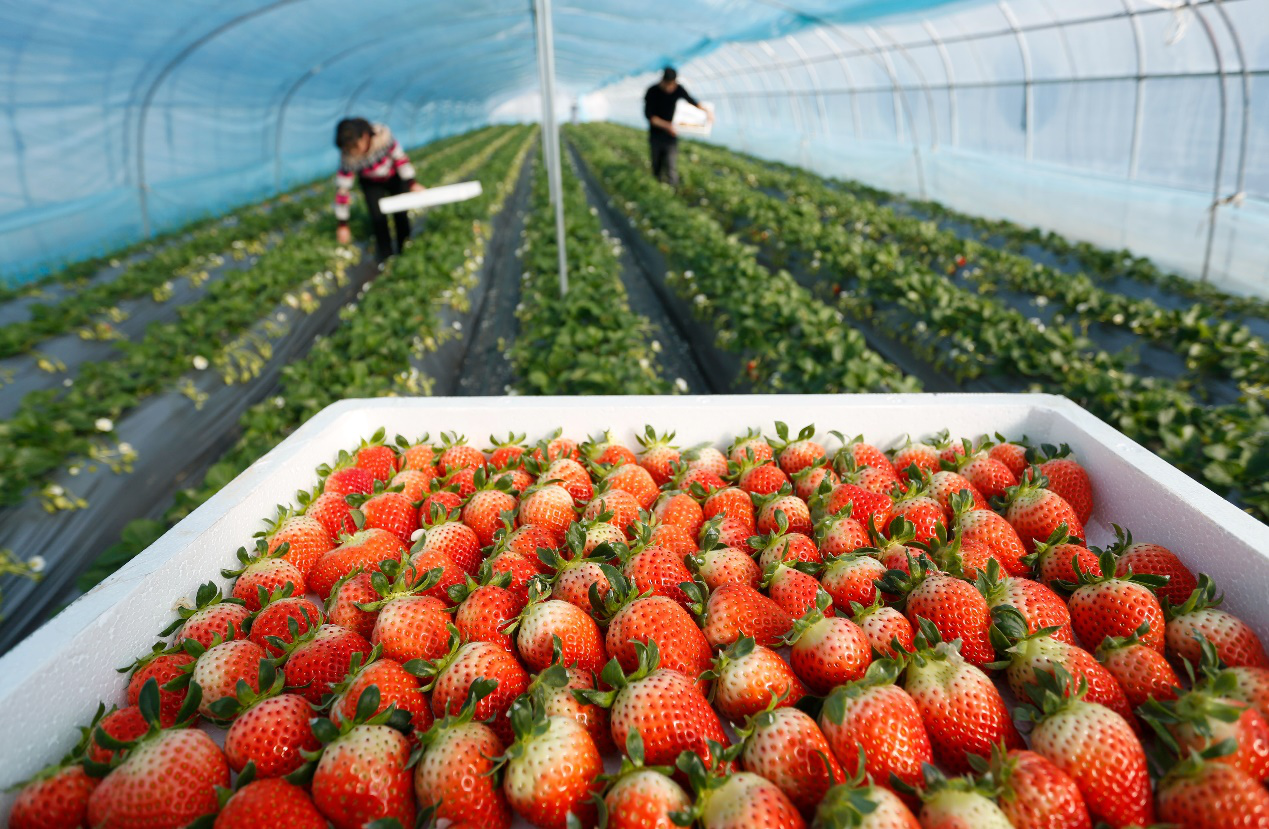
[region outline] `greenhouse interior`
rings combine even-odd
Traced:
[[[90,2],[40,0],[0,6],[0,577],[0,771],[0,825],[23,827],[612,827],[616,829],[1269,826],[1269,376],[1269,0],[594,0]]]

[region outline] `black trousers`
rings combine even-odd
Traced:
[[[378,181],[361,178],[360,183],[376,242],[376,254],[380,261],[400,252],[406,242],[410,237],[410,223],[407,212],[392,214],[390,223],[395,226],[396,246],[394,247],[389,218],[379,210],[379,202],[381,198],[408,192],[408,186],[400,176],[395,176],[383,181]]]
[[[677,167],[678,147],[677,138],[660,130],[652,129],[649,134],[652,173],[658,180],[677,187],[679,182]]]

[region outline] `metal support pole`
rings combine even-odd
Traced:
[[[535,0],[535,20],[538,37],[538,61],[541,78],[541,93],[543,113],[543,143],[550,195],[555,208],[556,234],[561,297],[568,292],[568,283],[566,239],[558,126],[556,119],[555,96],[555,65],[551,0]]]

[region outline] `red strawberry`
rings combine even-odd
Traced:
[[[503,791],[515,812],[533,825],[545,829],[564,829],[569,825],[592,825],[596,816],[595,799],[603,784],[598,778],[603,772],[603,762],[599,751],[586,729],[567,716],[548,716],[523,699],[513,708],[512,717],[516,738],[504,754],[505,768]]]
[[[971,499],[974,509],[988,509],[988,504],[986,499],[970,481],[958,473],[946,470],[942,470],[934,473],[930,476],[928,484],[928,495],[940,504],[944,511],[945,517],[950,520],[953,516],[953,508],[951,502],[951,498],[956,495],[966,495]]]
[[[380,651],[373,650],[363,659],[358,655],[354,655],[348,674],[333,688],[330,709],[331,718],[337,725],[355,720],[362,696],[372,686],[378,689],[379,701],[374,714],[382,713],[391,705],[409,715],[411,725],[417,733],[425,732],[434,722],[431,703],[419,680],[400,663],[380,656]]]
[[[1018,484],[1017,475],[1007,466],[1000,461],[985,454],[967,455],[965,462],[957,464],[959,473],[975,487],[986,500],[1003,496],[1008,488]]]
[[[628,528],[639,520],[640,505],[636,497],[621,489],[600,489],[584,511],[584,519],[588,521],[598,521],[605,515],[610,516],[605,521],[623,531],[623,538],[631,538]]]
[[[663,524],[681,527],[692,539],[699,533],[704,520],[702,508],[692,496],[682,491],[667,491],[662,494],[654,505],[652,512],[653,517]]]
[[[659,434],[649,425],[645,427],[644,435],[637,435],[636,439],[641,449],[639,465],[649,472],[657,487],[667,483],[673,479],[673,464],[678,462],[681,457],[677,447],[672,444],[674,432]]]
[[[589,556],[602,544],[613,546],[625,543],[627,539],[624,531],[609,523],[597,520],[583,519],[578,525],[584,533],[584,542],[581,555]]]
[[[544,599],[531,590],[529,602],[516,621],[516,650],[529,671],[536,673],[543,670],[554,662],[554,640],[558,638],[562,645],[562,664],[566,667],[576,667],[584,671],[598,671],[608,659],[602,634],[594,619],[590,615],[573,604],[558,599]]]
[[[222,577],[235,579],[232,595],[235,599],[240,599],[249,611],[257,611],[273,592],[290,585],[294,594],[303,595],[307,589],[303,573],[295,566],[277,554],[269,552],[262,540],[258,545],[254,555],[248,553],[246,547],[240,547],[236,555],[242,566],[238,569],[221,569]],[[283,555],[287,550],[278,548]]]
[[[412,659],[436,659],[446,652],[449,638],[448,627],[450,619],[447,611],[448,601],[426,593],[433,585],[439,574],[433,569],[416,576],[415,567],[391,568],[374,581],[381,598],[365,607],[379,612],[370,639],[372,644],[381,646],[385,657],[404,663]],[[395,577],[389,584],[387,576]]]
[[[158,730],[156,725],[127,754],[124,760],[107,775],[90,795],[87,808],[88,826],[126,829],[133,827],[182,827],[203,815],[215,814],[219,806],[216,788],[229,786],[230,774],[224,755],[208,735],[197,729]]]
[[[510,491],[510,482],[503,479],[487,480],[482,470],[476,473],[475,490],[466,500],[462,509],[462,522],[473,530],[479,548],[493,543],[495,534],[504,527],[504,513],[516,511],[517,501]]]
[[[616,659],[624,671],[633,672],[638,667],[638,656],[634,644],[656,642],[661,656],[661,667],[675,670],[695,680],[710,668],[712,656],[711,646],[689,613],[672,600],[662,596],[643,594],[638,587],[606,565],[612,592],[599,611],[609,620],[605,640],[605,648],[610,657]]]
[[[336,582],[326,603],[326,621],[354,632],[368,640],[372,633],[378,614],[375,610],[369,611],[362,609],[362,605],[369,605],[381,598],[374,588],[371,574],[358,569]],[[321,624],[323,620],[317,619],[317,625]]]
[[[230,640],[205,650],[197,642],[189,641],[185,646],[187,651],[197,659],[190,672],[190,682],[198,685],[201,689],[201,703],[198,710],[204,717],[217,718],[215,703],[219,700],[233,697],[236,691],[240,692],[241,684],[245,683],[252,692],[260,692],[259,682],[262,664],[268,661],[268,656],[263,647],[248,640]]]
[[[963,658],[955,644],[940,641],[939,632],[930,622],[923,620],[905,671],[905,688],[916,704],[926,728],[935,754],[947,768],[957,771],[969,770],[968,757],[972,755],[988,756],[993,746],[1003,742],[1009,748],[1022,748],[1023,742],[999,693],[986,674]]]
[[[438,599],[448,604],[450,600],[448,592],[452,586],[464,584],[468,576],[447,554],[436,548],[428,549],[421,549],[410,557],[407,569],[415,573],[439,572],[439,576],[431,587],[423,586],[419,594]]]
[[[757,429],[750,429],[746,434],[736,437],[728,449],[727,456],[730,462],[737,464],[750,457],[759,462],[771,462],[774,458],[774,453],[772,447]]]
[[[1091,829],[1091,820],[1076,784],[1068,775],[1043,756],[1027,750],[1017,749],[1004,753],[997,746],[992,752],[990,763],[979,758],[970,758],[978,774],[988,774],[993,784],[999,788],[998,803],[1014,829]]]
[[[728,775],[711,774],[699,757],[690,754],[679,762],[680,769],[686,769],[697,795],[693,809],[677,817],[685,823],[696,821],[704,829],[738,829],[742,827],[765,827],[769,829],[805,829],[806,823],[796,807],[776,784],[759,775],[743,771]]]
[[[940,450],[930,444],[921,442],[914,442],[908,439],[904,446],[895,451],[891,457],[891,463],[897,473],[902,477],[906,477],[908,468],[912,466],[931,472],[938,470],[941,459]]]
[[[1115,525],[1117,541],[1110,549],[1116,556],[1115,576],[1125,576],[1128,572],[1166,577],[1168,582],[1157,589],[1157,594],[1175,605],[1184,604],[1198,584],[1197,578],[1180,560],[1174,553],[1165,547],[1155,544],[1133,543],[1131,533]]]
[[[566,489],[558,484],[548,483],[536,484],[523,494],[519,506],[518,516],[520,523],[537,525],[553,533],[557,537],[563,537],[569,526],[576,518],[572,497]]]
[[[679,525],[659,523],[651,527],[649,542],[655,545],[668,548],[681,558],[685,559],[697,552],[699,548],[694,535],[688,532]]]
[[[1011,823],[992,797],[994,792],[985,786],[978,784],[971,778],[962,777],[949,780],[931,766],[926,776],[925,784],[920,792],[921,808],[919,815],[920,825],[926,829],[957,829],[961,827],[973,827],[977,829],[1013,829]]]
[[[1142,643],[1142,635],[1148,633],[1148,629],[1141,629],[1128,637],[1110,637],[1104,640],[1095,652],[1095,656],[1115,678],[1122,689],[1131,709],[1135,710],[1149,699],[1166,700],[1176,699],[1176,690],[1181,683],[1173,668],[1159,651]]]
[[[690,811],[692,804],[691,797],[672,778],[666,768],[645,768],[642,740],[637,729],[631,729],[621,768],[603,796],[603,811],[607,829],[667,829],[675,825],[671,818],[672,813]]]
[[[390,479],[397,469],[398,460],[396,452],[389,446],[384,443],[385,430],[381,428],[372,437],[369,441],[363,441],[357,451],[355,457],[355,466],[371,473],[376,480],[385,482]]]
[[[160,710],[160,722],[163,727],[170,727],[175,724],[177,716],[187,696],[187,688],[165,689],[167,683],[187,673],[196,658],[183,649],[160,642],[154,645],[151,652],[123,670],[131,670],[127,688],[127,701],[129,706],[137,706],[141,690],[149,679],[154,678],[159,686]]]
[[[681,556],[664,547],[653,545],[644,547],[636,546],[630,550],[622,568],[622,574],[634,584],[640,592],[648,592],[668,598],[685,607],[691,602],[679,585],[692,581],[692,576]]]
[[[634,673],[626,675],[615,658],[605,665],[600,681],[613,690],[578,692],[588,701],[610,710],[610,720],[613,740],[618,745],[626,745],[630,730],[637,728],[643,738],[648,763],[662,765],[677,757],[683,751],[691,751],[709,760],[714,758],[708,742],[724,744],[727,740],[717,715],[691,679],[675,671],[659,667],[659,652],[654,642],[637,646],[640,664]]]
[[[561,458],[565,458],[580,462],[581,458],[580,449],[576,441],[566,437],[562,437],[562,428],[557,428],[549,437],[539,442],[532,452],[533,459],[540,463],[551,462]]]
[[[594,463],[609,466],[614,466],[626,463],[637,465],[637,456],[626,446],[614,437],[610,431],[605,431],[601,437],[584,442],[580,448],[583,455]]]
[[[911,623],[903,614],[893,607],[883,604],[879,595],[870,605],[851,603],[851,618],[863,631],[875,653],[891,658],[899,656],[896,647],[909,652],[912,648],[915,632]]]
[[[435,448],[428,442],[430,436],[425,433],[422,437],[412,442],[398,435],[395,442],[398,448],[400,460],[400,469],[405,470],[411,470],[434,471],[437,455]]]
[[[814,499],[821,502],[820,509],[825,513],[834,515],[849,507],[854,518],[867,528],[870,522],[875,526],[884,527],[890,525],[894,501],[889,495],[872,492],[852,483],[844,482],[832,489],[828,495]]]
[[[267,661],[261,667],[258,684],[261,689],[260,693],[240,686],[237,696],[223,698],[212,706],[215,719],[233,721],[225,735],[224,750],[231,769],[241,773],[249,762],[254,764],[255,774],[261,777],[279,777],[295,771],[306,762],[302,752],[315,751],[321,744],[313,735],[309,722],[315,713],[307,700],[298,695],[282,693],[285,680]]]
[[[369,471],[353,465],[343,465],[332,470],[328,467],[322,467],[317,471],[323,476],[322,489],[324,493],[332,493],[342,498],[348,495],[356,493],[370,495],[373,491],[375,476]],[[341,452],[341,464],[351,463],[351,459],[346,454]]]
[[[1035,706],[1026,710],[1036,724],[1031,733],[1031,749],[1049,760],[1073,779],[1094,820],[1102,819],[1113,826],[1149,825],[1155,818],[1145,754],[1140,742],[1126,721],[1108,708],[1083,700],[1083,688],[1076,688],[1069,674],[1058,666],[1053,672],[1037,674],[1038,683],[1028,690]]]
[[[790,479],[780,468],[771,461],[759,462],[746,459],[737,466],[734,474],[730,476],[741,490],[752,495],[765,495],[779,492],[785,486],[792,486]]]
[[[773,602],[795,619],[804,615],[815,607],[817,597],[822,593],[829,602],[828,613],[832,614],[831,599],[823,590],[815,577],[799,568],[812,567],[814,565],[801,564],[789,565],[779,561],[773,561],[764,572],[763,587]]]
[[[702,443],[683,451],[681,458],[689,472],[703,471],[719,479],[728,474],[728,460],[726,455],[710,444]]]
[[[738,733],[741,738],[741,761],[745,770],[758,774],[777,785],[803,815],[811,815],[828,790],[846,779],[842,767],[814,719],[804,712],[792,707],[782,707],[753,715]]]
[[[1024,480],[1016,487],[1009,488],[1004,498],[1004,517],[1017,533],[1029,553],[1038,542],[1048,539],[1065,523],[1070,536],[1084,538],[1085,532],[1083,523],[1069,503],[1056,492],[1047,488],[1048,479],[1037,472]]]
[[[756,527],[756,513],[751,496],[746,492],[736,487],[728,486],[711,493],[704,501],[702,505],[703,517],[707,520],[711,519],[720,514],[742,521],[752,527]]]
[[[820,590],[813,608],[796,621],[785,641],[791,645],[790,663],[794,671],[815,694],[827,694],[836,686],[854,681],[862,677],[871,661],[871,645],[863,630],[850,619],[826,614],[831,603],[827,594]]]
[[[447,717],[419,736],[419,758],[414,770],[414,787],[421,809],[432,809],[437,821],[449,820],[452,827],[466,826],[484,829],[509,829],[513,817],[496,776],[496,758],[503,752],[503,745],[492,729],[482,723],[472,721],[474,708],[481,697],[492,690],[493,680],[483,680],[473,685],[472,693],[457,716]]]
[[[1000,442],[990,447],[987,456],[998,461],[1008,468],[1017,477],[1021,476],[1028,466],[1028,461],[1026,455],[1027,449],[1025,445],[1006,441],[1002,436],[996,435]]]
[[[572,496],[576,505],[583,508],[593,497],[594,488],[589,473],[579,462],[571,458],[562,457],[553,461],[541,474],[540,480],[557,480]]]
[[[468,577],[466,584],[453,586],[449,590],[450,599],[457,604],[453,623],[464,641],[482,641],[489,642],[509,651],[513,650],[514,644],[511,636],[504,630],[524,607],[519,597],[506,588],[510,581],[510,574],[499,574],[480,584]]]
[[[442,438],[442,446],[436,464],[441,471],[446,474],[463,469],[475,469],[486,466],[486,459],[483,453],[466,443],[466,437],[452,433],[443,433]]]
[[[978,574],[975,585],[993,611],[1006,606],[1016,611],[1025,622],[1026,633],[1034,633],[1043,628],[1051,628],[1050,636],[1059,641],[1074,644],[1075,640],[1071,625],[1070,613],[1060,596],[1044,584],[1027,579],[1008,576],[1001,577],[998,565],[993,558],[985,571]]]
[[[488,463],[492,468],[501,469],[521,460],[526,450],[525,443],[526,434],[509,433],[507,439],[500,440],[491,434],[490,438],[491,448],[484,450],[488,457]]]
[[[596,496],[605,484],[609,490],[621,490],[633,496],[638,503],[640,509],[650,509],[659,494],[659,486],[649,471],[638,464],[621,464],[604,472]]]
[[[847,461],[856,466],[866,466],[885,469],[893,472],[893,467],[885,453],[875,446],[865,442],[861,434],[848,440],[841,432],[830,432],[842,442],[843,446],[837,453],[837,461],[841,463]]]
[[[428,527],[435,521],[456,518],[455,512],[461,509],[464,499],[455,489],[446,488],[434,491],[424,498],[419,507],[419,518],[421,527]]]
[[[336,546],[335,539],[354,533],[356,528],[352,515],[352,507],[347,502],[344,495],[333,492],[324,492],[310,502],[304,515],[287,520],[270,541],[270,550],[275,549],[282,543],[289,543],[288,558],[305,574],[323,553]]]
[[[824,590],[832,597],[835,607],[849,608],[852,602],[864,605],[870,605],[878,596],[876,581],[885,575],[887,569],[877,559],[863,552],[835,556],[826,559],[826,566],[819,576]]]
[[[308,588],[317,594],[323,601],[329,597],[337,581],[358,567],[369,572],[377,572],[384,560],[399,561],[403,558],[406,546],[398,537],[380,528],[359,531],[345,540],[340,546],[324,554],[318,561],[307,576]]]
[[[775,533],[782,524],[787,531],[807,535],[812,533],[814,529],[809,508],[806,502],[794,495],[791,486],[786,484],[777,491],[766,494],[755,495],[754,500],[757,507],[756,522],[757,532],[765,534]],[[783,522],[778,518],[784,516]]]
[[[870,546],[870,541],[866,528],[858,521],[851,517],[852,508],[848,506],[837,513],[826,515],[814,524],[814,537],[817,545],[824,556],[840,556]]]
[[[526,693],[549,716],[562,716],[571,718],[586,729],[601,752],[608,752],[614,749],[609,726],[609,712],[605,709],[580,699],[573,692],[594,690],[596,686],[595,673],[574,668],[564,668],[560,663],[562,655],[557,652],[553,665],[535,675]]]
[[[1153,590],[1165,582],[1161,577],[1130,574],[1124,577],[1108,576],[1094,576],[1086,573],[1081,576],[1077,584],[1063,582],[1060,586],[1072,591],[1068,600],[1073,630],[1081,642],[1095,650],[1106,637],[1127,637],[1144,624],[1149,626],[1143,638],[1144,643],[1162,652],[1164,644],[1165,614]],[[1104,574],[1114,572],[1113,554],[1105,553],[1101,556],[1100,569]]]
[[[413,532],[419,528],[418,516],[411,500],[400,492],[385,491],[368,497],[360,495],[348,496],[350,505],[361,511],[363,517],[362,528],[367,529],[375,529],[387,531],[400,540],[403,545],[409,546]]]
[[[1064,498],[1074,509],[1082,525],[1086,524],[1092,515],[1094,504],[1091,480],[1086,470],[1070,456],[1071,452],[1070,447],[1064,444],[1059,448],[1044,444],[1037,455],[1035,460],[1042,460],[1038,468],[1040,473],[1049,480],[1049,488]]]
[[[98,782],[96,778],[90,777],[81,765],[56,765],[42,771],[33,778],[25,782],[13,802],[7,825],[12,829],[71,829],[86,825],[88,801]]]
[[[1173,755],[1185,758],[1193,753],[1208,753],[1211,759],[1237,767],[1255,779],[1263,782],[1269,779],[1269,724],[1254,707],[1228,697],[1236,681],[1231,674],[1221,673],[1212,678],[1198,682],[1192,690],[1181,692],[1175,699],[1166,701],[1152,700],[1142,706],[1141,715],[1151,723]],[[1217,751],[1207,751],[1218,745]]]
[[[506,588],[516,599],[521,608],[528,602],[529,587],[533,578],[541,574],[542,563],[510,551],[504,551],[487,560],[484,566],[488,568],[490,577],[506,574],[510,579]]]
[[[494,680],[497,684],[491,693],[483,697],[476,705],[474,717],[489,723],[505,744],[513,740],[512,723],[507,717],[513,701],[529,688],[530,676],[512,653],[488,642],[461,643],[455,630],[451,632],[448,653],[431,662],[415,661],[408,666],[409,670],[429,683],[432,710],[436,718],[459,713],[475,681],[482,678]]]
[[[1065,525],[1060,525],[1046,541],[1036,543],[1032,552],[1023,559],[1036,580],[1053,588],[1060,582],[1078,582],[1081,573],[1088,573],[1094,576],[1103,576],[1098,554],[1069,536]]]
[[[253,829],[266,825],[280,829],[326,829],[328,824],[318,811],[307,793],[300,787],[281,779],[252,780],[241,774],[235,784],[235,790],[225,803],[215,820],[214,829]]]
[[[436,552],[449,559],[467,576],[475,576],[483,559],[482,542],[476,531],[467,523],[450,519],[437,521],[423,531],[423,536],[412,549],[412,554],[423,552]]]
[[[1220,661],[1230,667],[1269,668],[1269,658],[1259,637],[1246,622],[1219,608],[1224,596],[1217,594],[1215,585],[1209,576],[1202,574],[1198,577],[1198,585],[1188,599],[1177,607],[1166,601],[1163,609],[1166,620],[1166,648],[1169,655],[1196,665],[1200,662],[1201,640],[1208,640],[1213,646]]]
[[[1010,576],[1027,576],[1030,571],[1024,560],[1027,550],[1018,534],[1006,520],[991,510],[974,507],[970,499],[953,495],[950,501],[953,512],[952,528],[963,547],[971,541],[983,544],[991,551],[991,555]]]
[[[552,582],[552,596],[575,605],[589,613],[592,606],[590,597],[591,587],[594,586],[600,599],[612,589],[608,577],[601,565],[606,564],[609,559],[610,547],[600,547],[597,556],[587,558],[580,548],[574,558],[566,559],[553,550],[544,550],[539,556],[544,565],[555,572]],[[570,534],[576,539],[580,533],[580,525],[574,525],[578,532],[570,528]],[[579,543],[584,543],[583,539],[578,539]]]
[[[771,444],[780,468],[787,474],[791,476],[828,457],[823,446],[812,439],[816,430],[812,424],[802,428],[795,438],[791,440],[788,425],[778,421],[775,423],[778,439]]]
[[[1187,829],[1238,829],[1269,824],[1269,794],[1259,781],[1233,767],[1197,756],[1186,759],[1171,770],[1158,784],[1158,817],[1169,825],[1183,826]]]
[[[372,648],[371,643],[355,633],[334,625],[327,624],[310,630],[286,647],[285,671],[288,690],[294,690],[316,705],[348,672],[356,654],[368,655]]]
[[[160,633],[164,637],[178,630],[172,644],[177,645],[188,639],[197,642],[205,648],[211,647],[214,642],[244,637],[250,613],[239,598],[225,598],[213,581],[199,586],[192,608],[186,606],[178,607],[178,618]]]
[[[822,485],[830,489],[841,482],[840,478],[832,467],[828,465],[827,461],[821,458],[819,461],[791,475],[794,493],[799,498],[809,503],[812,498],[819,490]]]
[[[110,763],[119,750],[109,746],[109,740],[119,743],[127,743],[137,740],[149,730],[149,726],[138,705],[130,705],[126,707],[114,709],[98,719],[92,729],[92,735],[87,752],[87,760],[104,765]]]
[[[924,619],[936,629],[944,641],[960,640],[959,656],[976,666],[984,666],[994,661],[995,655],[989,636],[992,621],[990,608],[985,598],[969,583],[944,573],[934,572],[927,558],[911,559],[910,573],[894,570],[889,570],[878,587],[887,594],[904,597],[904,613],[914,626]]]
[[[807,689],[781,656],[773,650],[756,644],[752,637],[743,637],[716,656],[707,678],[714,681],[712,702],[723,717],[734,722],[739,722],[772,706],[793,705],[806,695]]]
[[[746,584],[725,584],[710,592],[707,599],[699,588],[688,592],[693,599],[691,610],[703,619],[703,631],[711,646],[718,648],[733,644],[743,636],[752,636],[760,646],[774,647],[793,626],[794,618],[769,598]]]
[[[919,822],[900,798],[890,791],[872,783],[865,783],[861,775],[829,790],[817,810],[812,829],[921,829]]]
[[[314,719],[312,729],[324,745],[312,771],[311,788],[313,802],[324,817],[338,829],[353,829],[383,818],[394,818],[403,826],[410,825],[415,815],[415,798],[412,777],[409,767],[410,745],[403,733],[391,724],[408,728],[405,712],[383,712],[370,716],[380,705],[377,686],[370,686],[361,694],[356,718],[338,727],[328,720]]]
[[[922,779],[922,765],[932,762],[932,747],[920,712],[911,696],[895,683],[902,667],[891,660],[879,660],[871,665],[864,678],[835,689],[826,701],[819,718],[819,723],[835,754],[849,776],[865,772],[874,780],[889,786],[893,777],[910,786],[918,785]]]

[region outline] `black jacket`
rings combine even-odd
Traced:
[[[651,134],[655,137],[674,140],[674,136],[660,127],[651,124],[651,118],[657,117],[669,122],[673,120],[676,104],[679,99],[685,100],[692,105],[699,106],[698,102],[680,83],[673,93],[666,93],[658,83],[648,88],[645,94],[645,116],[649,122]]]

